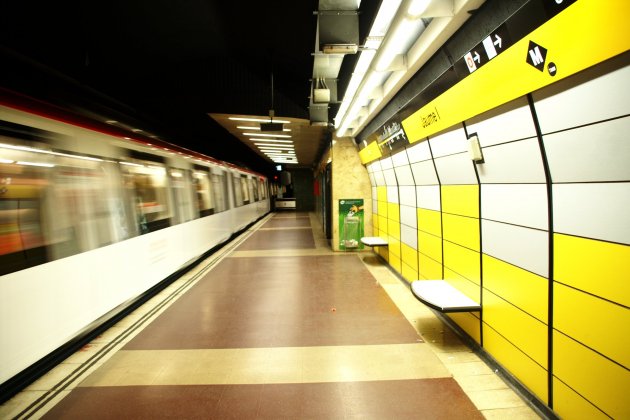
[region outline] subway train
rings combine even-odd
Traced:
[[[15,103],[2,97],[0,104],[0,383],[4,395],[27,383],[57,355],[149,293],[192,265],[211,250],[270,211],[270,195],[273,187],[263,175],[168,144],[131,139],[113,126],[81,120],[19,101]]]

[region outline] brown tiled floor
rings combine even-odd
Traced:
[[[234,250],[229,248],[191,272],[185,286],[174,284],[156,298],[156,308],[174,296],[180,296],[150,317],[143,329],[134,336],[139,322],[144,323],[144,307],[94,342],[85,354],[70,358],[64,372],[54,372],[53,379],[42,379],[0,410],[0,417],[13,417],[37,398],[49,398],[52,403],[32,405],[33,418],[66,419],[202,419],[247,418],[325,419],[482,419],[481,407],[488,418],[537,418],[487,367],[410,294],[407,287],[369,253],[332,253],[317,232],[303,226],[318,223],[312,216],[287,211],[273,215]],[[94,358],[106,343],[116,344],[103,360]],[[68,379],[91,360],[95,360],[85,374]]]

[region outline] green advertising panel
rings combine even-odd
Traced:
[[[358,250],[363,249],[363,245],[360,240],[363,235],[364,225],[364,213],[363,209],[364,203],[364,199],[341,199],[339,202],[339,214],[340,250]]]

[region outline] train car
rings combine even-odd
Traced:
[[[260,174],[178,148],[134,140],[105,128],[54,116],[3,101],[0,106],[0,383],[6,393],[25,384],[81,339],[128,308],[130,304],[188,268],[211,250],[270,211],[269,185],[267,179]]]

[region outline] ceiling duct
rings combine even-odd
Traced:
[[[318,11],[314,13],[318,16],[314,58],[313,75],[311,83],[311,93],[309,109],[311,125],[329,125],[329,103],[338,103],[337,94],[337,81],[344,56],[348,54],[356,54],[359,48],[359,23],[358,12],[360,0],[320,0]]]

